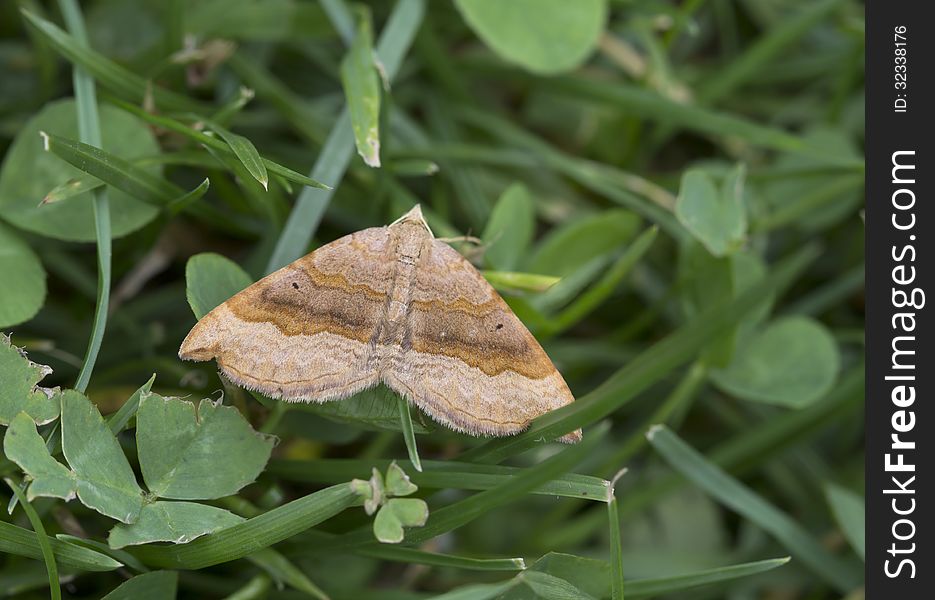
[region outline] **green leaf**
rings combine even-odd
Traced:
[[[729,254],[740,247],[745,239],[747,222],[743,198],[743,166],[741,165],[727,177],[722,190],[718,190],[710,175],[705,171],[697,169],[690,169],[683,174],[675,211],[677,218],[714,256],[720,257]]]
[[[223,256],[213,253],[202,253],[191,257],[186,264],[186,294],[190,307],[198,320],[214,308],[253,283],[249,275],[237,264]]]
[[[64,568],[96,572],[101,571],[111,571],[122,566],[121,563],[99,552],[70,543],[53,538],[48,538],[58,565]],[[42,556],[37,534],[33,532],[0,520],[0,552],[18,556],[41,560]]]
[[[69,99],[49,103],[20,129],[5,157],[0,173],[0,215],[9,222],[21,228],[46,236],[65,240],[92,241],[96,239],[92,204],[89,192],[75,196],[67,202],[40,205],[40,201],[52,189],[71,180],[83,177],[84,173],[44,150],[40,130],[70,138],[78,138],[75,102]],[[158,153],[159,148],[149,128],[131,116],[112,107],[101,106],[101,123],[104,146],[108,152],[128,161]],[[157,209],[123,192],[115,191],[111,197],[110,211],[113,237],[119,237],[138,229],[156,217]],[[138,167],[152,177],[159,177],[159,166]]]
[[[51,456],[44,440],[39,434],[34,421],[28,414],[21,412],[12,421],[3,441],[4,454],[27,474],[32,481],[28,489],[27,498],[30,502],[37,497],[56,497],[67,501],[76,497],[77,487],[77,478],[75,474]]]
[[[491,600],[501,598],[503,593],[516,585],[515,581],[511,579],[505,582],[490,584],[476,584],[464,586],[442,594],[430,597],[429,600]]]
[[[386,543],[401,543],[404,538],[404,527],[422,527],[428,518],[429,511],[426,503],[423,499],[391,498],[379,510],[373,524],[374,535],[379,542]]]
[[[562,0],[512,0],[508,2],[497,0],[456,0],[456,5],[467,23],[486,44],[505,60],[515,63],[535,73],[552,74],[574,69],[583,63],[593,51],[604,28],[607,17],[607,4],[605,0],[577,0],[573,3]]]
[[[164,398],[156,394],[148,394],[142,397],[137,415],[137,445],[141,470],[149,490],[158,497],[178,499],[212,499],[234,494],[246,485],[254,481],[265,465],[275,443],[275,438],[255,432],[237,409],[204,399],[198,405],[176,398]]]
[[[712,380],[723,390],[743,399],[801,409],[815,402],[831,388],[837,375],[840,361],[837,344],[825,327],[812,319],[804,317],[788,317],[774,322],[740,346],[733,362],[725,369],[712,372]]]
[[[0,328],[22,323],[31,319],[43,305],[46,295],[46,274],[40,261],[31,248],[10,229],[0,224],[0,282],[3,282],[4,290],[0,297]]]
[[[199,537],[244,521],[244,519],[226,510],[212,506],[190,502],[158,501],[144,505],[138,521],[130,525],[118,524],[110,532],[108,539],[109,546],[115,549],[154,542],[171,542],[175,544],[187,543]]]
[[[170,571],[154,571],[138,575],[124,582],[105,596],[101,600],[176,600],[178,573]]]
[[[357,19],[356,35],[350,48],[340,67],[341,79],[344,90],[358,153],[367,165],[374,167],[380,167],[380,143],[379,132],[380,98],[380,83],[376,65],[374,59],[371,10],[364,5],[356,5]]]
[[[413,483],[403,469],[394,461],[388,467],[385,479],[385,488],[388,495],[398,497],[410,495],[418,490],[418,486]]]
[[[262,185],[264,189],[268,190],[269,179],[266,166],[253,143],[247,138],[231,131],[217,123],[201,118],[204,123],[224,140],[234,154],[241,162],[249,173]]]
[[[78,479],[77,495],[80,501],[90,508],[125,523],[133,523],[138,519],[142,506],[142,491],[137,482],[133,471],[113,433],[101,416],[97,408],[82,394],[73,390],[66,390],[61,394],[62,416],[62,448],[65,458]]]
[[[102,187],[105,183],[94,177],[83,173],[81,176],[67,181],[50,190],[42,200],[41,204],[48,204],[58,202],[90,191]]]
[[[777,568],[786,564],[790,561],[788,557],[732,565],[685,574],[659,578],[628,580],[626,586],[626,598],[652,598],[698,587],[737,579],[750,576]]]
[[[59,416],[60,408],[59,400],[56,394],[58,388],[51,389],[39,387],[38,384],[44,377],[52,372],[49,367],[30,362],[23,351],[12,345],[9,337],[0,334],[0,379],[3,383],[0,387],[0,425],[8,425],[21,411],[25,412],[39,424],[51,422]]]
[[[725,505],[751,521],[775,537],[798,560],[842,593],[849,592],[863,581],[863,571],[855,565],[829,553],[824,546],[797,522],[717,466],[695,450],[664,426],[654,426],[647,435],[649,441],[674,469]]]
[[[486,245],[484,257],[487,263],[494,269],[509,271],[515,269],[527,251],[533,237],[535,225],[535,215],[533,202],[526,187],[520,183],[514,183],[503,192],[493,209],[481,237]]]
[[[865,501],[863,497],[848,489],[832,483],[827,483],[825,487],[825,493],[835,518],[851,546],[861,558],[865,560]]]

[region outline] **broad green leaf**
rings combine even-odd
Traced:
[[[24,352],[11,344],[10,337],[0,334],[0,401],[0,425],[8,425],[21,411],[25,412],[39,424],[51,422],[59,416],[60,408],[59,400],[56,394],[58,388],[51,389],[39,387],[38,383],[47,375],[51,374],[51,369],[44,365],[40,365],[28,360]]]
[[[527,570],[548,574],[565,581],[574,586],[584,594],[597,598],[609,598],[611,594],[611,570],[608,562],[569,554],[550,552],[537,560]],[[503,600],[531,599],[535,597],[530,589],[524,586],[518,586],[503,596]],[[627,597],[631,589],[627,587]]]
[[[385,488],[388,495],[398,497],[410,495],[418,490],[418,487],[411,481],[409,477],[395,461],[388,467],[385,479]]]
[[[825,493],[835,518],[851,546],[861,558],[865,560],[865,501],[863,497],[848,489],[829,482],[825,487]]]
[[[743,196],[743,166],[741,165],[727,177],[721,190],[717,188],[714,181],[708,173],[699,169],[690,169],[683,174],[675,210],[678,219],[714,256],[721,257],[731,253],[741,246],[745,238],[747,222]]]
[[[49,103],[23,126],[6,154],[0,173],[0,216],[18,227],[46,236],[65,240],[90,241],[95,240],[95,229],[90,194],[86,193],[73,197],[69,201],[39,205],[49,191],[66,182],[84,176],[83,172],[44,150],[40,131],[75,139],[78,135],[75,102],[69,99]],[[149,128],[133,117],[112,107],[101,106],[101,128],[105,150],[126,160],[158,154],[159,148]],[[156,216],[158,209],[115,189],[111,197],[111,219],[113,236],[119,237],[138,229]],[[159,166],[142,167],[151,176],[159,175]]]
[[[638,231],[640,220],[633,212],[621,209],[612,209],[599,214],[572,220],[550,231],[536,249],[524,269],[534,273],[548,274],[563,277],[571,275],[591,261],[626,244]]]
[[[0,224],[0,280],[4,289],[0,296],[0,328],[16,325],[29,320],[36,314],[43,304],[46,294],[46,274],[40,261],[31,248],[10,229]]]
[[[374,167],[380,167],[380,134],[379,130],[380,110],[380,82],[373,47],[372,20],[369,7],[358,4],[356,33],[352,44],[340,67],[341,79],[344,90],[358,153],[367,165]]]
[[[467,23],[486,44],[505,60],[518,64],[535,73],[552,74],[574,69],[583,63],[593,51],[604,28],[607,17],[607,4],[605,0],[518,0],[456,0],[456,5]]]
[[[154,571],[137,575],[126,581],[102,598],[102,600],[176,600],[178,573],[170,571]]]
[[[268,190],[269,179],[266,167],[255,146],[248,138],[233,132],[215,122],[203,119],[205,123],[225,141],[235,156],[239,159],[246,169],[264,188]]]
[[[492,268],[504,271],[514,270],[524,256],[533,238],[535,225],[535,215],[533,202],[526,187],[520,183],[514,183],[503,192],[493,209],[481,237],[486,245],[484,256],[486,261]]]
[[[404,538],[404,527],[420,527],[424,525],[429,515],[427,503],[423,499],[397,498],[391,498],[380,508],[373,523],[373,529],[376,539],[383,543],[401,543]]]
[[[133,471],[118,442],[96,407],[82,394],[73,390],[66,390],[61,394],[62,414],[62,448],[65,458],[78,479],[77,495],[83,504],[103,514],[125,523],[133,523],[138,519],[142,506],[142,491],[137,482]]]
[[[212,506],[190,502],[155,501],[149,504],[144,505],[138,521],[130,525],[118,524],[110,532],[108,539],[109,546],[115,549],[154,542],[171,542],[175,544],[187,543],[199,537],[244,521],[244,519],[226,510]]]
[[[798,560],[841,593],[850,591],[862,582],[863,570],[851,562],[828,552],[818,539],[800,524],[692,448],[665,426],[655,426],[646,434],[649,441],[674,469],[719,501],[771,534]]]
[[[198,320],[206,314],[235,294],[253,283],[249,275],[238,265],[229,259],[214,253],[202,253],[191,257],[186,264],[186,294],[190,307]]]
[[[198,405],[176,398],[164,398],[154,393],[141,397],[137,418],[136,438],[141,470],[149,490],[158,497],[177,499],[212,499],[234,494],[246,485],[254,481],[265,465],[275,442],[275,438],[255,432],[237,409],[204,399]]]
[[[727,368],[712,372],[712,380],[723,390],[743,399],[801,409],[816,401],[832,387],[838,371],[840,360],[836,342],[824,326],[807,317],[787,317],[772,323],[764,329],[741,343],[733,361]]]
[[[35,423],[28,414],[21,412],[12,421],[3,440],[3,448],[5,456],[16,463],[32,479],[27,492],[27,498],[30,502],[37,497],[56,497],[67,501],[76,497],[77,487],[77,479],[74,473],[51,456],[44,440],[38,433]]]

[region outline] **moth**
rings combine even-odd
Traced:
[[[221,372],[238,385],[284,401],[321,402],[341,399],[382,383],[442,424],[467,434],[503,436],[522,432],[534,418],[575,400],[565,381],[537,341],[483,276],[459,252],[433,236],[418,205],[389,226],[364,229],[329,243],[251,285],[205,315],[187,335],[179,351],[180,359],[198,361],[216,360]],[[567,443],[581,440],[580,429],[560,438]]]

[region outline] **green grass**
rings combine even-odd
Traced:
[[[11,509],[0,520],[0,589],[17,598],[62,597],[422,599],[641,598],[834,598],[859,594],[863,581],[863,142],[863,5],[853,0],[635,3],[604,0],[574,2],[374,0],[362,7],[343,0],[245,0],[19,1],[0,5],[0,281],[0,330],[36,364],[0,340],[0,473],[14,488],[0,493]],[[283,404],[220,380],[214,364],[180,362],[177,348],[197,319],[254,280],[351,231],[388,224],[419,202],[431,227],[473,262],[543,345],[578,399],[509,438],[479,439],[447,430],[382,387],[335,404]],[[571,447],[550,441],[581,427],[585,439]],[[193,540],[109,546],[115,540],[178,539]],[[393,537],[405,523],[401,544],[377,542],[379,535]],[[193,413],[202,397],[224,404]]]

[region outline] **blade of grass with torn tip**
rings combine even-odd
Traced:
[[[38,543],[48,575],[52,600],[61,600],[61,590],[55,556],[51,547],[50,538],[46,535],[44,527],[40,518],[21,490],[19,482],[13,480],[5,477],[5,481],[11,489],[22,506],[37,537]]]
[[[798,523],[691,447],[665,426],[656,426],[647,433],[649,441],[674,469],[722,503],[767,531],[817,575],[830,584],[841,593],[848,593],[862,582],[862,569],[828,552],[823,545]]]
[[[75,65],[83,68],[103,86],[126,98],[141,102],[151,93],[159,109],[191,111],[206,114],[211,112],[210,107],[187,97],[156,86],[152,86],[143,78],[88,47],[86,43],[79,42],[74,35],[70,35],[54,24],[27,11],[21,10],[23,16],[32,29],[40,35],[60,54]]]
[[[232,152],[240,161],[251,175],[262,185],[264,189],[268,191],[269,179],[266,167],[253,143],[247,138],[231,131],[216,122],[202,118],[201,120],[212,130],[216,132],[227,144]]]
[[[75,386],[78,391],[84,392],[88,386],[101,346],[106,325],[110,295],[112,250],[111,219],[107,189],[102,187],[92,190],[92,207],[94,219],[98,265],[98,278],[96,302],[91,334],[84,359]],[[79,135],[82,141],[94,146],[102,147],[102,141],[94,79],[77,64],[73,69],[73,79]],[[89,49],[89,42],[80,8],[76,0],[59,0],[59,7],[67,25],[74,35],[73,43],[80,49]],[[49,150],[49,144],[46,140],[45,149]]]
[[[523,468],[482,464],[427,460],[422,462],[423,470],[419,472],[411,472],[406,461],[397,461],[408,473],[412,482],[421,488],[485,490],[494,488],[525,472]],[[355,478],[366,479],[374,466],[384,472],[392,461],[385,459],[330,459],[292,460],[272,459],[267,468],[267,472],[290,481],[325,484],[333,484]],[[529,493],[605,502],[609,481],[600,478],[572,473],[565,473],[543,484]]]
[[[267,265],[266,273],[270,273],[295,260],[304,254],[332,196],[332,191],[305,188],[299,196]],[[398,0],[380,37],[376,52],[388,80],[392,81],[400,67],[404,56],[422,20],[425,7],[425,0]],[[333,187],[339,184],[349,163],[354,147],[349,114],[346,108],[337,119],[310,176]]]
[[[372,44],[372,20],[370,9],[362,4],[355,7],[356,17],[356,33],[349,50],[340,67],[341,78],[354,135],[357,152],[368,166],[380,167],[380,142],[379,131],[380,109],[380,84]]]
[[[724,582],[761,573],[784,565],[791,561],[789,557],[770,559],[728,566],[681,575],[660,578],[627,580],[627,599],[654,597],[672,594],[701,586]]]
[[[155,115],[124,101],[108,96],[107,101],[117,107],[153,125],[182,135],[196,142],[218,151],[232,154],[233,150],[230,145],[212,136],[208,135],[172,118],[160,115]],[[327,189],[326,185],[271,160],[261,157],[262,164],[265,169],[290,181],[311,187]]]
[[[702,313],[689,323],[642,353],[607,379],[593,391],[569,405],[550,412],[534,420],[527,430],[515,436],[486,442],[460,455],[459,460],[494,463],[539,444],[541,440],[551,440],[603,418],[681,365],[691,360],[719,332],[739,322],[745,314],[759,306],[764,299],[786,288],[818,254],[816,247],[806,247],[778,264],[770,275],[732,300],[723,302]]]
[[[110,571],[123,566],[119,562],[98,552],[53,538],[48,538],[59,565],[65,568],[88,571]],[[42,560],[42,554],[36,533],[0,520],[0,552],[35,559]]]
[[[238,524],[201,537],[187,544],[167,546],[148,545],[135,548],[130,552],[147,565],[166,568],[198,569],[238,559],[275,544],[314,526],[334,516],[348,508],[360,504],[360,497],[354,493],[349,484],[342,483],[302,497]]]

